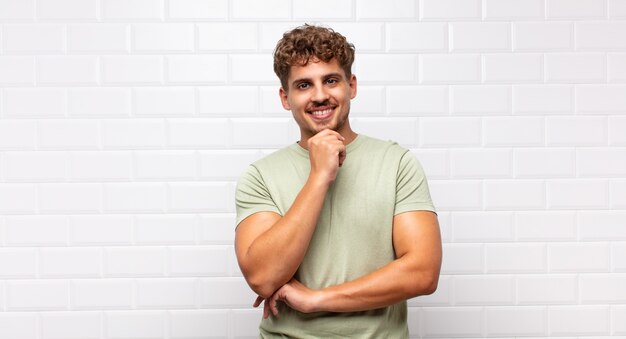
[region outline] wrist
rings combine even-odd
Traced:
[[[310,300],[312,300],[312,312],[332,311],[330,307],[330,302],[332,298],[331,294],[328,289],[322,289],[320,290],[316,290],[314,297]]]

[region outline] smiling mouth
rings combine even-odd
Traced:
[[[323,107],[317,107],[313,110],[307,110],[307,113],[311,114],[312,117],[317,120],[321,120],[325,119],[329,117],[334,113],[335,107],[327,106]]]

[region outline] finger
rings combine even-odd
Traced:
[[[269,318],[270,312],[269,306],[269,302],[270,301],[266,300],[263,307],[263,318],[265,319]]]
[[[258,296],[253,304],[253,308],[254,306],[255,308],[259,306],[264,299],[263,297],[259,296]]]
[[[339,152],[339,167],[341,167],[343,163],[346,158],[346,154],[345,149]]]
[[[271,310],[274,315],[274,316],[278,316],[278,310],[277,306],[278,298],[276,294],[271,298],[270,306]]]

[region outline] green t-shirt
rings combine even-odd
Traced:
[[[409,211],[422,210],[435,211],[422,168],[414,156],[407,150],[394,143],[360,135],[347,146],[345,160],[328,192],[307,252],[294,278],[311,288],[318,289],[354,280],[387,264],[396,258],[392,241],[392,227],[394,215]],[[361,312],[342,313],[322,312],[307,314],[295,311],[282,304],[279,315],[261,321],[260,330],[261,338],[335,338],[339,337],[362,338],[408,338],[406,301],[384,308]],[[297,144],[293,144],[257,161],[240,177],[236,191],[237,224],[250,215],[262,211],[272,211],[284,216],[308,178],[310,170],[309,152]]]

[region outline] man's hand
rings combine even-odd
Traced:
[[[310,156],[311,168],[311,175],[319,175],[329,183],[334,181],[339,167],[341,167],[346,156],[346,148],[344,144],[345,138],[338,133],[334,131],[326,129],[318,133],[314,136],[308,139],[307,144]]]
[[[275,292],[270,298],[266,299],[264,303],[263,318],[267,319],[270,313],[277,317],[279,312],[277,304],[279,301],[283,302],[292,309],[305,313],[309,313],[317,311],[315,306],[320,292],[307,287],[295,279],[292,279]],[[264,300],[260,295],[253,304],[254,307],[258,307]]]

